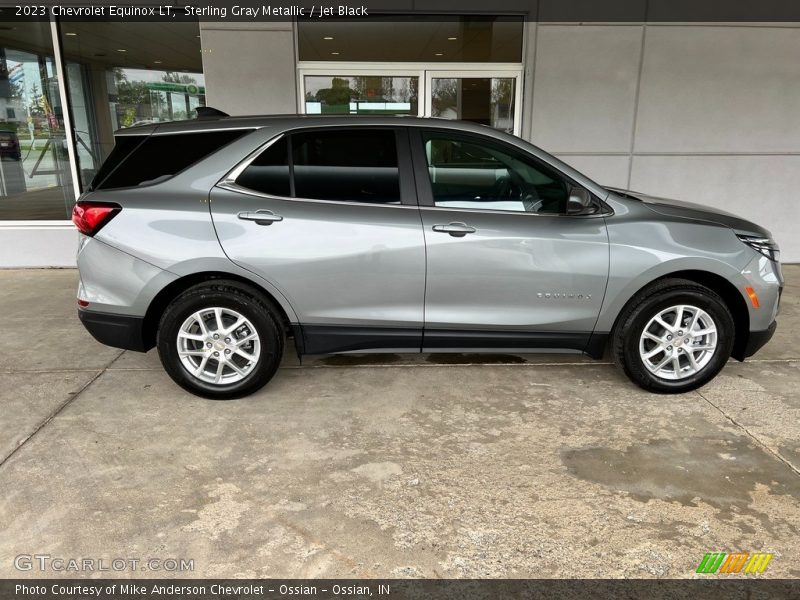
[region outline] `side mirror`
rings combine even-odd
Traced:
[[[567,204],[567,215],[589,215],[594,214],[598,211],[598,207],[592,202],[591,194],[586,190],[576,186],[571,189]]]

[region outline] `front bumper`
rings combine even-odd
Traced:
[[[147,348],[143,338],[143,318],[134,316],[103,313],[79,309],[78,314],[83,325],[98,342],[113,347],[142,352],[146,352],[150,348]]]
[[[749,332],[748,340],[743,353],[742,359],[753,356],[757,352],[770,341],[774,334],[778,323],[774,320],[767,329],[762,331],[753,331]]]

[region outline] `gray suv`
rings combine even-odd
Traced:
[[[603,187],[528,142],[479,125],[445,120],[377,117],[229,117],[208,109],[207,115],[190,122],[145,125],[118,131],[115,148],[74,210],[73,219],[80,231],[78,313],[87,330],[101,343],[140,352],[157,347],[164,368],[176,383],[197,395],[223,399],[251,394],[273,378],[290,336],[299,355],[353,352],[582,352],[599,359],[606,350],[635,383],[652,392],[683,393],[711,381],[731,356],[741,361],[756,352],[773,334],[783,282],[777,248],[768,231],[739,217],[704,207]]]

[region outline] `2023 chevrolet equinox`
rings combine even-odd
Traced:
[[[276,372],[289,336],[300,354],[384,351],[405,352],[583,352],[599,359],[608,346],[615,361],[636,384],[655,392],[684,392],[706,384],[731,357],[744,361],[768,341],[774,331],[783,282],[777,248],[768,231],[739,217],[703,207],[602,187],[554,157],[520,139],[477,125],[454,121],[381,117],[230,117],[217,115],[186,122],[140,126],[117,132],[115,148],[73,210],[73,220],[82,234],[79,251],[79,318],[96,339],[111,346],[144,352],[156,346],[164,367],[175,382],[191,392],[211,398],[237,398],[261,388]]]

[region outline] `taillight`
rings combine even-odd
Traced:
[[[121,210],[119,204],[87,201],[80,201],[75,204],[72,213],[72,221],[76,226],[80,232],[88,236],[93,236]]]

